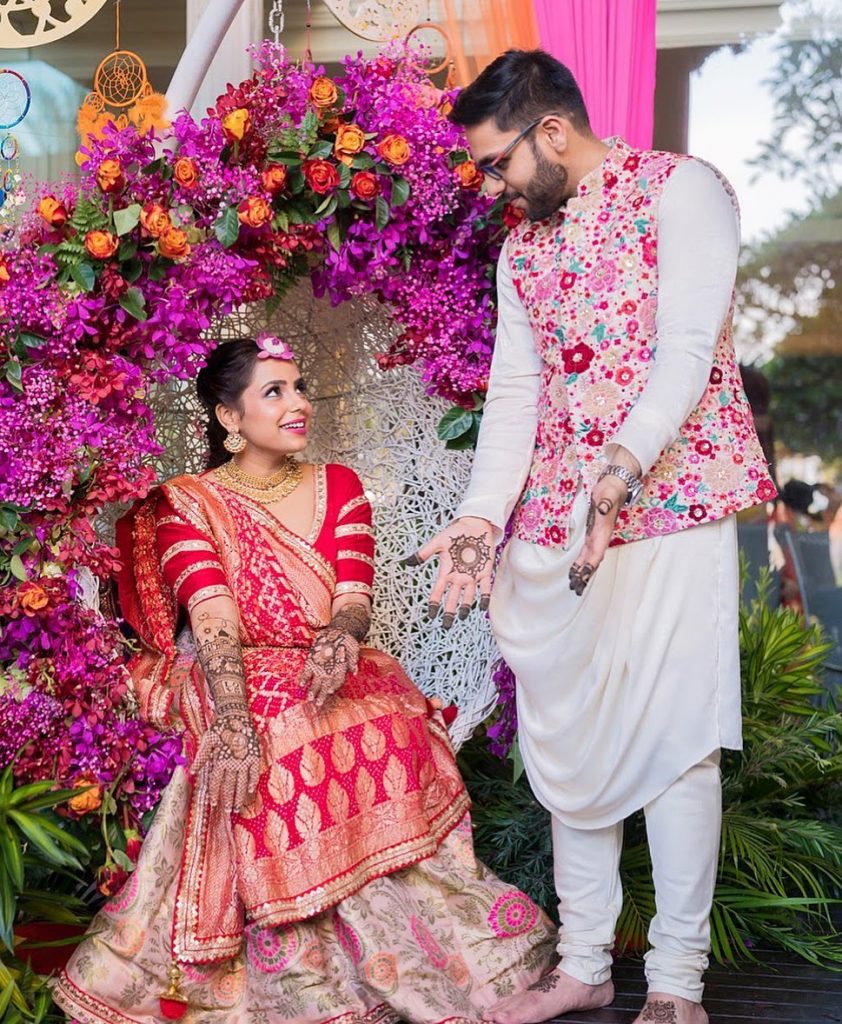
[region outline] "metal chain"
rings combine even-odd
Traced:
[[[273,35],[275,44],[279,45],[282,31],[283,32],[285,20],[283,6],[283,0],[273,0],[268,19],[268,26]]]

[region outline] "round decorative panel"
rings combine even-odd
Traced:
[[[65,37],[83,26],[105,5],[106,0],[0,0],[0,48],[27,48],[46,44]]]
[[[421,18],[425,7],[424,0],[324,0],[327,6],[338,20],[351,31],[365,39],[383,41],[406,35]]]

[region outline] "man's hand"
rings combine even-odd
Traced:
[[[585,541],[569,571],[570,589],[580,596],[601,563],[609,546],[618,514],[628,496],[628,487],[618,476],[606,475],[597,482],[592,492],[588,512]],[[628,470],[633,476],[640,477],[642,467],[633,454],[620,445],[608,447],[605,454],[607,464],[619,465]]]
[[[495,544],[492,526],[487,520],[475,517],[464,517],[456,520],[403,562],[408,566],[418,566],[436,554],[439,558],[439,571],[429,598],[428,617],[434,620],[443,604],[442,627],[449,630],[458,616],[460,620],[467,617],[479,590],[481,610],[487,610],[490,601]]]

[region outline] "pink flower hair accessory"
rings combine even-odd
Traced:
[[[287,342],[273,335],[267,333],[263,333],[256,338],[256,343],[260,350],[257,359],[266,359],[271,358],[292,361],[296,359],[295,354]]]

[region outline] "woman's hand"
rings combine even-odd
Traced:
[[[217,714],[209,728],[202,738],[193,765],[193,772],[208,789],[211,807],[220,805],[225,813],[242,812],[254,798],[260,773],[260,743],[248,710],[233,710]]]
[[[343,685],[348,674],[358,671],[360,643],[350,632],[340,626],[330,625],[319,632],[314,641],[301,674],[300,683],[304,688],[309,689],[314,703],[320,708],[330,696],[337,692]]]

